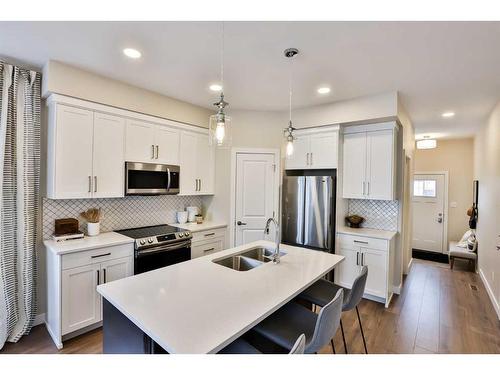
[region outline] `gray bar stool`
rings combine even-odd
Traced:
[[[240,338],[236,340],[224,348],[217,354],[264,354],[261,352],[245,340]],[[305,345],[306,339],[304,334],[302,334],[296,339],[295,343],[289,353],[290,354],[304,354]]]
[[[342,311],[349,311],[355,308],[362,336],[365,352],[368,355],[367,347],[362,325],[358,308],[358,305],[361,300],[364,293],[368,272],[368,266],[363,266],[360,275],[354,280],[352,289],[343,288],[345,291],[342,309]],[[321,307],[326,305],[337,292],[342,287],[324,279],[321,279],[299,295],[299,298],[303,299]],[[340,320],[341,331],[346,354],[348,353],[342,321]]]
[[[323,347],[329,344],[339,326],[343,297],[343,290],[338,290],[334,297],[316,314],[303,306],[293,302],[287,304],[255,327],[254,330],[267,339],[284,348],[291,350],[294,344],[294,341],[298,334],[305,333],[306,339],[304,353],[316,353]]]

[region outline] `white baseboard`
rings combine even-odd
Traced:
[[[45,324],[45,313],[41,313],[43,314],[37,314],[34,320],[33,326],[39,326],[37,325]]]
[[[400,295],[402,287],[402,283],[398,286],[393,286],[393,293],[398,294],[396,295]]]
[[[496,312],[498,318],[500,321],[500,307],[499,303],[496,299],[492,290],[482,270],[483,269],[479,269],[479,274],[482,281],[486,289],[487,293]]]

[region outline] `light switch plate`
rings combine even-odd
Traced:
[[[455,201],[451,202],[450,203],[450,207],[452,208],[456,208],[458,206],[457,202],[453,202]]]

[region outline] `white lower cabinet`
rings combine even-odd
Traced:
[[[207,230],[193,233],[193,236],[191,248],[191,259],[194,259],[203,256],[215,253],[219,251],[224,250],[226,246],[225,241],[225,232],[226,228],[218,228],[213,230]]]
[[[368,266],[368,275],[366,284],[364,297],[370,299],[383,303],[388,307],[393,291],[392,279],[393,281],[394,240],[378,239],[345,234],[338,234],[337,239],[337,249],[336,253],[345,257],[344,261],[335,269],[335,283],[342,286],[350,289],[355,279],[360,273],[362,266]]]
[[[47,312],[46,323],[48,331],[56,345],[60,349],[65,338],[71,337],[88,327],[97,326],[102,320],[102,298],[96,290],[98,285],[127,277],[133,275],[133,244],[124,244],[58,255],[47,248]]]

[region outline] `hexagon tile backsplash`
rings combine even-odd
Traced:
[[[368,200],[354,199],[349,199],[348,204],[348,211],[349,215],[355,214],[364,217],[365,221],[361,225],[362,227],[367,228],[394,231],[398,230],[399,201]]]
[[[81,212],[93,207],[101,208],[103,216],[101,223],[101,231],[103,232],[134,227],[172,223],[176,221],[176,212],[183,210],[188,206],[195,206],[202,207],[202,197],[196,196],[175,196],[164,195],[151,197],[139,196],[131,196],[123,198],[107,199],[82,199],[60,200],[43,199],[43,235],[44,239],[50,239],[54,230],[54,219],[73,217],[79,219],[80,230],[86,234],[86,223],[84,219],[78,216]]]

